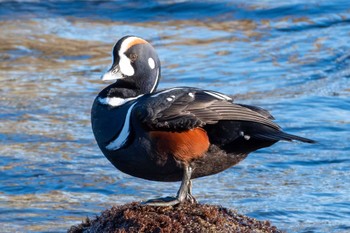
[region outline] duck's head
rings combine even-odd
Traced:
[[[102,80],[117,80],[117,85],[120,85],[124,88],[136,89],[142,93],[151,93],[156,90],[160,78],[161,70],[159,58],[154,48],[145,40],[141,38],[133,36],[125,36],[116,43],[113,49],[113,63],[110,69],[102,76]]]

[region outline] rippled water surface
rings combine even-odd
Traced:
[[[128,33],[146,38],[155,46],[161,59],[163,71],[160,88],[184,85],[201,87],[223,92],[234,97],[236,102],[258,105],[269,110],[286,131],[317,140],[319,144],[280,143],[252,154],[240,164],[218,175],[198,179],[194,181],[194,193],[200,202],[223,205],[253,217],[271,220],[274,225],[289,232],[350,232],[350,5],[350,1],[271,1],[167,1],[0,1],[0,220],[1,232],[63,232],[86,217],[92,217],[112,205],[176,193],[179,183],[157,183],[134,178],[117,171],[103,156],[94,141],[90,126],[90,107],[95,96],[106,84],[98,79],[111,63],[110,51],[117,40]]]

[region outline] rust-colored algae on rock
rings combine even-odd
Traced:
[[[103,212],[93,220],[88,218],[82,223],[76,226],[72,226],[67,233],[78,233],[87,232],[91,233],[104,232],[112,233],[155,232],[159,233],[182,232],[225,232],[256,233],[277,233],[282,232],[275,227],[270,225],[269,221],[261,221],[239,214],[234,211],[218,206],[202,204],[195,204],[185,203],[172,207],[157,207],[141,205],[142,204],[134,202],[120,206],[115,206]]]

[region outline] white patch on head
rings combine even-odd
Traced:
[[[123,41],[118,53],[120,58],[119,65],[121,73],[122,73],[127,76],[131,76],[134,75],[135,71],[131,64],[131,60],[125,55],[125,53],[129,48],[129,44],[134,40],[139,38],[135,37],[128,37]]]
[[[137,102],[134,102],[129,108],[126,115],[123,127],[119,134],[117,138],[111,142],[106,146],[106,149],[111,150],[117,150],[121,148],[126,142],[130,133],[130,120],[131,112],[133,108]]]
[[[120,55],[119,67],[120,65],[120,72],[125,75],[128,76],[133,76],[135,72],[131,64],[131,61],[125,54],[121,55],[120,53],[119,57]]]
[[[191,92],[189,92],[188,95],[193,98],[194,98],[194,94]]]
[[[173,98],[169,97],[165,99],[170,102],[171,100],[172,102]]]
[[[210,91],[204,91],[205,93],[210,95],[218,99],[229,101],[230,101],[232,100],[233,99],[228,96],[221,93]]]
[[[148,60],[148,63],[151,69],[154,69],[155,67],[155,62],[153,58],[152,60],[151,56]]]

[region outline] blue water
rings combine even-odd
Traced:
[[[159,88],[178,86],[195,86],[223,92],[234,97],[236,102],[258,105],[269,110],[285,131],[318,140],[316,145],[282,142],[254,153],[238,165],[217,175],[194,180],[194,194],[200,202],[221,205],[262,220],[269,220],[279,228],[291,232],[350,232],[350,67],[350,1],[344,1],[170,1],[0,1],[0,159],[0,232],[65,232],[71,225],[79,223],[87,216],[92,217],[111,205],[175,194],[180,183],[162,183],[146,181],[125,175],[118,171],[103,157],[93,138],[90,126],[90,107],[95,96],[106,84],[99,80],[100,75],[111,65],[111,48],[119,38],[128,34],[138,35],[150,41],[158,51],[162,64],[162,80]]]

